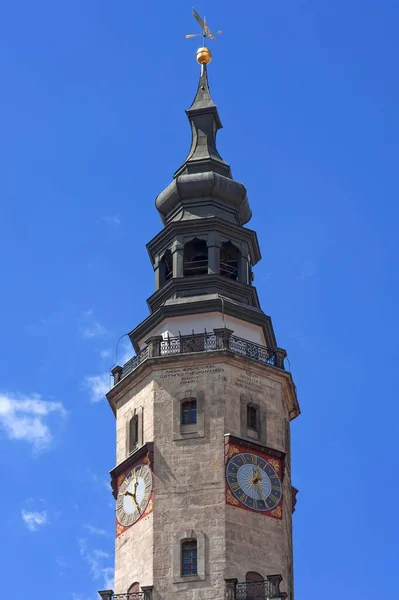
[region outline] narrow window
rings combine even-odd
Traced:
[[[197,405],[196,398],[190,398],[184,400],[181,405],[181,425],[195,424],[197,421]]]
[[[129,423],[129,453],[131,453],[136,449],[138,442],[138,435],[139,431],[138,426],[139,425],[138,420],[138,415],[134,415],[131,419]]]
[[[181,570],[181,577],[197,575],[197,540],[190,540],[182,543]]]
[[[257,410],[255,406],[248,405],[247,408],[247,428],[252,430],[257,431]]]

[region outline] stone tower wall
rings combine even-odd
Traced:
[[[152,585],[153,573],[153,513],[141,519],[130,528],[116,538],[115,553],[115,570],[114,591],[118,594],[125,593],[134,582],[138,582],[142,585]],[[125,393],[119,402],[116,418],[117,438],[117,465],[127,458],[127,426],[129,418],[133,415],[135,409],[141,415],[140,424],[142,432],[143,441],[153,440],[154,434],[153,426],[154,390],[154,383],[152,378],[146,378]]]
[[[247,439],[245,406],[248,401],[259,406],[262,423],[260,444],[287,453],[287,411],[284,387],[278,371],[242,358],[217,354],[205,356],[197,354],[154,362],[151,370],[141,382],[126,390],[118,402],[117,419],[118,463],[126,458],[126,423],[134,408],[143,407],[143,443],[154,441],[154,511],[116,539],[115,593],[125,593],[133,581],[154,586],[154,598],[172,599],[177,591],[182,600],[225,598],[225,578],[235,578],[244,582],[246,571],[255,571],[264,576],[281,573],[284,579],[282,590],[290,592],[292,564],[291,501],[290,472],[286,469],[283,483],[284,499],[282,520],[227,505],[225,490],[225,434]],[[199,544],[198,577],[182,579],[180,573],[180,541],[194,536]],[[182,432],[179,425],[180,403],[183,397],[198,397],[198,431]]]

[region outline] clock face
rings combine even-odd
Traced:
[[[146,509],[149,501],[152,489],[152,474],[151,470],[147,465],[139,464],[134,467],[126,476],[119,489],[117,500],[117,521],[124,527],[129,527],[139,519]]]
[[[233,456],[227,464],[226,471],[226,476],[228,485],[232,493],[238,501],[248,508],[256,511],[265,512],[275,509],[280,502],[282,497],[282,487],[280,479],[272,465],[265,460],[259,455],[248,452],[243,452]]]

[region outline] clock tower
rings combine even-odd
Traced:
[[[148,300],[150,315],[128,334],[137,356],[112,370],[114,384],[107,397],[116,419],[116,465],[110,473],[115,506],[115,569],[114,590],[99,591],[103,600],[171,600],[177,596],[182,600],[265,600],[271,598],[293,598],[292,521],[296,490],[291,486],[290,423],[300,412],[291,374],[285,368],[286,351],[278,346],[270,317],[263,312],[253,280],[253,268],[261,258],[256,232],[245,226],[252,214],[244,185],[233,178],[229,164],[218,154],[215,135],[222,126],[217,108],[210,96],[207,67],[211,57],[208,48],[199,49],[200,76],[197,92],[187,113],[192,133],[191,147],[185,160],[174,174],[172,182],[155,199],[164,227],[147,245],[155,276],[155,290]]]

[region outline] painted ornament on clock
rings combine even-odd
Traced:
[[[233,452],[227,463],[226,470],[226,481],[227,485],[226,498],[228,504],[277,518],[282,518],[282,510],[281,506],[282,496],[282,486],[279,474],[281,470],[281,462],[277,459],[249,451],[242,451],[237,448],[235,453]]]

